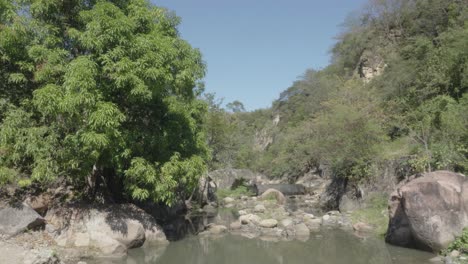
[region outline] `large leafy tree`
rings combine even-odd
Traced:
[[[160,201],[169,203],[196,185],[198,175],[203,173],[208,153],[202,126],[206,105],[198,99],[197,82],[203,77],[205,68],[199,52],[179,37],[177,29],[179,19],[171,13],[144,0],[87,1],[83,0],[29,0],[19,6],[15,2],[2,0],[0,7],[0,63],[2,122],[0,128],[0,177],[4,182],[22,178],[34,181],[47,182],[62,176],[77,186],[89,186],[94,190],[99,183],[108,187],[123,186],[123,191],[134,199]]]

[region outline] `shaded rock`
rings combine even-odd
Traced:
[[[259,225],[262,227],[267,228],[273,228],[277,226],[278,225],[278,221],[274,219],[267,219],[260,221]]]
[[[0,234],[9,235],[15,235],[29,229],[34,229],[39,227],[44,226],[45,222],[44,218],[42,217],[34,210],[26,204],[22,203],[17,205],[13,207],[8,207],[0,208]]]
[[[402,184],[393,192],[389,201],[389,212],[390,218],[388,231],[386,237],[386,241],[392,244],[408,247],[415,247],[436,252],[444,248],[458,236],[461,234],[464,227],[468,227],[468,181],[466,177],[460,174],[447,171],[435,171],[437,172],[427,173],[407,183]]]
[[[285,196],[279,191],[275,189],[268,189],[261,195],[259,197],[260,200],[276,199],[277,203],[282,205],[285,204],[286,200]]]
[[[25,199],[24,203],[26,204],[42,216],[45,216],[51,202],[51,196],[46,194],[42,194],[38,196],[32,196]]]

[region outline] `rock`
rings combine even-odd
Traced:
[[[240,216],[248,214],[246,210],[239,210],[238,213]]]
[[[15,235],[29,229],[37,228],[45,225],[45,220],[34,210],[26,204],[22,203],[12,207],[8,207],[0,208],[0,234],[9,235]]]
[[[434,257],[430,259],[429,258],[429,262],[434,263],[442,264],[444,261],[442,257],[441,256],[438,256]]]
[[[368,224],[367,223],[359,222],[353,225],[353,230],[354,230],[358,232],[370,232],[374,230],[374,228]]]
[[[402,184],[393,192],[389,201],[389,214],[390,218],[388,231],[386,237],[386,241],[392,244],[408,247],[416,247],[437,252],[446,247],[456,238],[454,237],[461,235],[463,228],[468,226],[468,180],[464,175],[446,171],[437,171],[426,174],[407,183]]]
[[[279,191],[275,189],[268,189],[260,196],[259,197],[260,200],[267,200],[272,198],[276,199],[277,203],[283,205],[285,204],[286,200],[285,196]]]
[[[51,203],[51,199],[50,195],[44,194],[42,194],[38,196],[32,196],[25,199],[24,203],[31,207],[35,211],[42,216],[46,216],[45,215],[49,207],[50,201]]]
[[[281,222],[281,226],[285,227],[289,227],[290,226],[294,223],[292,219],[286,218],[288,219],[283,219]]]
[[[224,203],[227,204],[232,203],[236,200],[230,197],[225,197],[223,200]]]
[[[227,231],[227,227],[223,225],[210,225],[207,230],[210,234],[217,235],[224,233]]]
[[[321,226],[322,222],[322,219],[309,219],[305,221],[305,223],[310,230],[319,230]]]
[[[33,250],[26,253],[26,254],[23,260],[23,264],[63,264],[60,260],[52,250]]]
[[[250,223],[257,224],[261,221],[261,218],[259,216],[252,214],[246,214],[248,215],[243,215],[239,217],[240,222],[245,225]]]
[[[302,195],[306,194],[306,188],[301,184],[265,184],[263,185],[257,185],[258,193],[258,195],[262,195],[265,192],[270,189],[274,189],[286,195]]]
[[[265,212],[266,209],[264,205],[263,204],[259,204],[254,207],[254,212],[258,213],[262,213]]]
[[[305,218],[303,219],[313,219],[316,217],[312,214],[311,214],[306,213],[306,215],[305,213],[303,217]]]
[[[130,204],[114,204],[105,206],[81,205],[50,209],[46,216],[47,221],[51,226],[56,228],[54,238],[58,245],[64,247],[74,247],[85,250],[90,250],[99,256],[116,256],[126,254],[128,249],[140,247],[145,243],[156,242],[168,243],[163,231],[156,223],[153,217],[135,206]]]
[[[260,221],[259,225],[262,227],[267,228],[273,228],[277,226],[278,225],[278,221],[274,219],[267,219]]]
[[[454,250],[450,252],[450,257],[455,258],[459,257],[460,256],[460,252],[458,250]]]
[[[343,195],[339,203],[339,211],[342,212],[349,212],[354,211],[358,209],[360,209],[360,202],[356,199],[349,198],[348,195]]]
[[[235,221],[237,222],[232,222],[230,225],[230,229],[235,230],[239,229],[243,226],[242,225],[240,221]]]
[[[87,263],[83,261],[79,261],[79,262],[76,263],[78,264],[87,264]]]
[[[297,237],[302,238],[307,237],[307,239],[310,235],[310,231],[308,227],[304,223],[300,223],[294,226],[295,232]]]
[[[328,221],[330,219],[330,215],[326,214],[327,215],[323,215],[322,220],[324,221]]]
[[[217,214],[217,208],[216,208],[213,206],[209,204],[208,204],[203,207],[203,211],[208,215],[206,216],[216,216]]]

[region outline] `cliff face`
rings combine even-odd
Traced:
[[[361,56],[357,69],[357,72],[360,78],[366,83],[370,82],[374,78],[381,75],[387,65],[385,63],[381,56],[369,50],[365,50]]]

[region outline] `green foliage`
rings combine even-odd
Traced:
[[[351,218],[354,223],[363,222],[375,227],[375,231],[376,235],[384,237],[388,227],[388,215],[387,210],[388,203],[387,201],[388,195],[384,194],[378,194],[374,193],[363,201],[366,204],[365,208],[356,210],[351,213]]]
[[[229,189],[219,189],[217,190],[216,195],[218,198],[218,199],[222,199],[228,197],[235,198],[239,198],[242,196],[251,196],[252,194],[247,188],[247,187],[241,185],[234,189],[233,190]]]
[[[462,234],[458,237],[444,250],[442,252],[443,255],[447,255],[454,250],[456,250],[462,253],[468,254],[468,228],[464,228]]]
[[[123,182],[128,195],[134,199],[169,203],[190,193],[200,175],[204,173],[209,154],[206,144],[203,123],[206,111],[206,104],[197,98],[197,82],[204,76],[205,68],[199,52],[178,36],[177,27],[179,19],[164,9],[151,5],[147,0],[100,1],[74,1],[70,3],[56,0],[33,0],[18,2],[0,1],[0,98],[2,102],[0,133],[0,166],[29,176],[32,181],[47,182],[63,176],[78,187],[83,187],[92,174],[99,174],[106,170],[112,170],[116,176],[115,180]],[[9,176],[7,181],[16,181]]]

